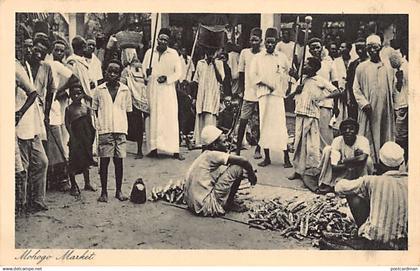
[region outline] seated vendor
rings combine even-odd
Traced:
[[[359,125],[355,120],[350,118],[341,122],[339,129],[341,135],[335,138],[330,146],[326,146],[323,151],[320,166],[320,172],[318,184],[319,186],[317,192],[322,193],[332,192],[337,180],[342,178],[351,179],[356,179],[362,176],[374,173],[373,172],[373,162],[370,156],[370,150],[369,141],[364,136],[358,135]]]
[[[393,142],[386,142],[379,151],[379,169],[384,173],[380,176],[364,176],[355,180],[349,180],[343,179],[338,181],[335,187],[335,192],[346,197],[353,217],[358,227],[358,236],[361,238],[353,241],[357,241],[363,246],[357,246],[362,249],[400,249],[407,250],[408,214],[408,174],[398,170],[404,161],[404,150],[397,144]]]
[[[246,158],[226,153],[227,149],[226,142],[226,137],[221,130],[214,126],[209,125],[203,128],[201,137],[205,145],[204,150],[198,158],[193,163],[188,170],[184,190],[184,198],[190,210],[196,214],[206,216],[213,216],[224,215],[226,211],[246,211],[246,207],[237,203],[234,198],[242,180],[244,179],[244,172],[252,185],[256,185],[257,178],[250,163]]]

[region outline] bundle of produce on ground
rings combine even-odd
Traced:
[[[346,240],[357,236],[357,227],[353,220],[344,212],[340,209],[346,205],[345,199],[336,198],[330,195],[328,197],[320,196],[310,200],[302,201],[297,198],[287,201],[278,198],[268,201],[264,201],[259,205],[251,209],[248,222],[251,227],[263,230],[269,230],[278,231],[283,236],[288,237],[290,236],[298,240],[302,240],[305,238],[318,239],[322,238]]]
[[[149,201],[154,201],[163,200],[172,203],[182,204],[186,204],[184,200],[184,196],[183,192],[185,181],[183,180],[178,180],[176,181],[170,180],[167,185],[163,187],[161,186],[153,187],[149,199]]]

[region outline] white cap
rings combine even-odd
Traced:
[[[201,137],[204,144],[207,145],[211,144],[212,143],[217,139],[218,139],[221,134],[222,134],[222,130],[221,130],[216,127],[212,125],[209,125],[204,127],[201,133]]]
[[[401,165],[403,163],[404,159],[404,151],[396,142],[387,141],[381,148],[379,152],[379,158],[381,162],[385,165],[389,167],[397,167]]]
[[[379,36],[377,35],[373,35],[375,34],[368,36],[366,39],[366,44],[377,44],[381,45],[381,40]]]

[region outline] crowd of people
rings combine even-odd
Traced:
[[[397,170],[408,168],[408,47],[391,41],[392,46],[383,46],[383,39],[376,34],[360,32],[356,41],[311,37],[303,46],[292,41],[290,29],[284,29],[280,34],[276,28],[265,29],[264,40],[260,28],[251,29],[249,47],[237,52],[229,46],[218,48],[202,46],[203,58],[194,63],[184,48],[173,42],[170,30],[163,27],[158,33],[156,46],[147,50],[142,60],[134,48],[124,48],[107,59],[100,59],[95,53],[95,40],[77,36],[71,40],[71,48],[65,40],[57,39],[52,43],[45,33],[36,33],[24,43],[26,51],[22,60],[16,60],[16,213],[48,210],[45,200],[47,188],[68,191],[77,197],[81,193],[75,176],[82,173],[85,191],[97,191],[90,180],[89,169],[99,165],[101,191],[98,202],[108,202],[108,169],[111,158],[115,169],[116,188],[115,197],[122,202],[128,199],[122,192],[123,169],[127,140],[137,142],[137,159],[142,159],[144,135],[148,157],[155,158],[163,154],[171,154],[175,160],[185,160],[179,149],[184,139],[188,149],[202,148],[203,152],[192,164],[186,175],[185,198],[193,213],[209,216],[220,215],[229,210],[243,210],[233,199],[242,179],[248,179],[253,186],[258,180],[250,161],[240,155],[247,130],[255,118],[258,124],[253,126],[256,147],[253,159],[262,159],[258,167],[271,166],[271,152],[282,152],[285,168],[294,168],[290,180],[301,179],[311,191],[321,194],[335,192],[346,195],[353,215],[365,238],[386,241],[407,238],[407,176]],[[286,124],[285,101],[294,102],[295,124],[294,135],[289,134]],[[393,212],[396,207],[381,209],[377,206],[394,202],[383,198],[391,193],[399,211]],[[388,230],[394,223],[380,220],[393,218],[398,225]],[[293,148],[288,145],[289,137],[294,137]],[[73,54],[64,55],[70,48]],[[384,174],[384,178],[371,176]]]

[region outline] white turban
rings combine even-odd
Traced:
[[[404,159],[404,151],[396,142],[387,141],[381,148],[379,152],[379,158],[381,162],[385,165],[389,167],[397,167],[401,165],[403,163]]]
[[[379,36],[377,35],[371,35],[366,38],[366,42],[367,46],[369,44],[377,44],[381,45],[381,40]]]
[[[202,140],[205,145],[208,145],[212,143],[217,139],[219,138],[219,137],[222,133],[222,131],[215,126],[209,125],[204,127],[201,134]]]

